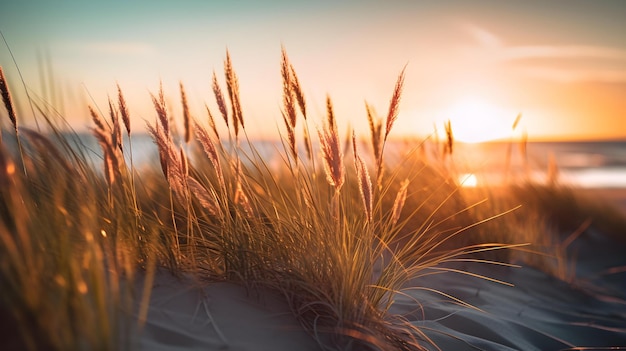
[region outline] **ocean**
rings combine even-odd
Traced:
[[[547,179],[551,162],[556,166],[559,182],[584,188],[617,188],[626,189],[626,140],[620,141],[547,142],[529,142],[525,144],[513,142],[499,142],[472,144],[454,144],[453,163],[454,170],[464,177],[470,176],[476,178],[478,183],[496,184],[505,180],[530,178],[541,183]],[[132,138],[132,150],[134,166],[138,167],[149,164],[159,165],[156,147],[148,134],[135,134]],[[80,146],[89,160],[97,164],[101,161],[101,154],[99,146],[91,134],[87,133],[65,135],[76,146]],[[432,143],[416,141],[402,141],[389,143],[385,151],[392,155],[387,159],[393,159],[393,154],[401,154],[396,151],[423,144],[429,157],[442,157],[440,146],[436,146]],[[269,162],[277,150],[283,150],[280,142],[259,141],[254,144],[258,152]],[[15,149],[15,139],[9,132],[3,131],[3,142],[10,149]],[[358,146],[362,153],[367,153],[368,144],[364,142]],[[130,145],[125,139],[125,146]]]
[[[556,172],[556,176],[559,182],[573,186],[592,189],[597,188],[626,188],[626,141],[584,141],[580,142],[529,142],[525,144],[503,142],[476,144],[461,144],[456,147],[459,155],[455,155],[455,165],[468,174],[475,174],[478,178],[482,177],[486,182],[499,182],[498,178],[502,179],[507,177],[517,179],[528,177],[539,182],[548,181],[551,166]]]

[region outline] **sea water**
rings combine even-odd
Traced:
[[[559,181],[568,184],[585,188],[626,188],[626,140],[614,141],[540,142],[519,143],[515,142],[499,142],[475,144],[455,144],[452,160],[454,170],[460,174],[474,175],[484,183],[493,184],[512,178],[529,177],[538,181],[544,181],[548,175],[550,167],[556,166]],[[130,164],[131,152],[134,166],[138,168],[147,165],[158,165],[159,160],[157,148],[149,134],[136,133],[132,137],[132,143],[125,137],[124,144],[126,161]],[[76,149],[80,149],[85,157],[96,166],[102,163],[101,149],[94,137],[89,133],[69,133],[62,136],[69,140],[69,144]],[[390,160],[412,147],[422,147],[428,149],[426,153],[432,158],[443,158],[440,145],[416,140],[412,142],[390,142],[386,148],[386,152],[393,155],[385,159]],[[279,154],[285,147],[278,141],[254,141],[253,145],[256,153],[268,164],[280,158]],[[15,150],[15,139],[11,133],[3,131],[2,140],[6,147]],[[361,143],[358,148],[366,159],[369,152],[367,143]],[[188,147],[181,141],[175,144]],[[244,149],[251,150],[243,142]],[[438,150],[434,156],[433,150]]]
[[[528,144],[529,153],[539,156],[552,154],[558,168],[567,182],[586,188],[626,188],[626,141],[596,141],[592,142],[569,142],[535,143]]]
[[[477,144],[457,144],[454,159],[457,168],[468,174],[475,174],[486,183],[497,183],[507,179],[521,179],[528,178],[541,182],[548,181],[548,177],[555,177],[559,182],[574,186],[585,188],[626,188],[626,141],[581,141],[577,142],[530,142],[526,143],[506,142],[500,142]]]

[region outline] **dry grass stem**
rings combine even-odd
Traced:
[[[243,189],[240,178],[238,177],[236,185],[236,191],[234,197],[234,202],[242,208],[248,218],[252,218],[254,215],[254,213],[248,197]]]
[[[63,156],[59,150],[49,138],[41,133],[37,131],[26,128],[21,128],[20,130],[28,139],[31,142],[39,147],[42,153],[46,153],[52,156],[53,159],[64,168],[65,172],[71,176],[79,177],[78,172],[68,163],[67,159]]]
[[[294,128],[290,125],[289,118],[285,113],[281,111],[282,116],[285,124],[286,125],[289,148],[291,155],[296,164],[298,159],[297,155],[297,151],[296,140],[295,132]]]
[[[254,214],[249,198],[243,188],[242,180],[243,174],[242,165],[241,167],[241,162],[238,158],[234,164],[234,171],[236,179],[235,182],[235,186],[234,203],[241,207],[248,218],[253,218]]]
[[[445,155],[449,155],[451,156],[453,154],[454,140],[452,125],[450,120],[449,120],[444,123],[444,127],[446,135],[446,142],[444,152]]]
[[[173,157],[172,154],[172,149],[169,136],[165,135],[163,129],[157,124],[156,128],[149,124],[147,124],[147,128],[150,135],[151,134],[157,146],[159,153],[159,158],[162,170],[165,177],[169,180],[170,170],[170,160],[178,157],[179,156]]]
[[[352,142],[355,166],[357,178],[359,182],[359,189],[363,203],[366,216],[368,222],[372,222],[373,202],[373,196],[372,185],[371,181],[367,167],[365,163],[360,157],[357,150],[356,141],[356,137],[353,131],[352,138]]]
[[[191,177],[187,177],[187,183],[189,187],[190,191],[196,198],[202,207],[209,212],[212,216],[220,216],[219,204],[215,195],[211,193],[201,184],[195,179]]]
[[[512,130],[515,131],[522,117],[522,115],[520,112],[516,117],[513,124],[512,125]]]

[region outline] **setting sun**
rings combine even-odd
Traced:
[[[508,112],[494,104],[490,103],[484,99],[476,97],[465,97],[452,104],[445,112],[442,117],[446,120],[450,120],[454,137],[457,141],[468,143],[475,143],[502,139],[510,137],[512,132],[511,127],[516,115]]]

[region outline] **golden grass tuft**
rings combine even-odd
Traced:
[[[425,158],[422,144],[406,152],[401,162],[386,165],[385,146],[398,114],[404,80],[404,68],[398,76],[384,123],[366,102],[373,158],[366,157],[357,147],[357,135],[351,131],[345,141],[353,153],[354,167],[346,167],[331,97],[327,97],[325,121],[318,131],[319,145],[312,143],[306,123],[306,103],[294,69],[283,48],[281,66],[283,104],[280,111],[288,133],[274,159],[264,158],[254,142],[238,136],[244,129],[237,78],[228,52],[223,66],[230,105],[228,107],[214,72],[210,84],[228,133],[228,141],[221,139],[209,107],[207,128],[193,118],[186,101],[184,86],[179,84],[186,145],[175,145],[162,85],[157,95],[150,94],[156,113],[156,123],[147,123],[148,132],[156,145],[161,167],[146,165],[139,171],[125,165],[121,123],[130,137],[130,117],[119,84],[117,106],[109,101],[110,125],[91,106],[92,134],[101,147],[103,170],[95,169],[87,158],[81,144],[72,144],[50,123],[50,134],[24,130],[25,152],[20,159],[28,173],[15,172],[19,163],[5,143],[0,144],[0,282],[4,290],[0,297],[0,323],[13,327],[6,343],[18,349],[116,349],[133,345],[123,331],[146,321],[155,272],[160,269],[189,274],[201,281],[232,281],[247,286],[253,294],[258,287],[282,293],[301,324],[324,349],[424,350],[431,341],[421,329],[390,313],[395,297],[409,287],[415,277],[457,270],[446,266],[457,261],[492,262],[492,251],[540,240],[543,233],[526,222],[558,207],[551,200],[575,203],[553,185],[544,190],[494,193],[467,192],[451,182],[452,170],[441,165],[443,158]],[[296,126],[298,108],[304,118],[302,139],[311,162],[298,162]],[[446,125],[448,154],[452,154],[452,133],[450,123]],[[586,223],[570,222],[572,239]],[[377,188],[373,187],[368,168],[377,169]],[[138,279],[144,279],[144,288],[138,292],[131,288]],[[521,202],[531,204],[520,212],[508,213]],[[552,213],[550,218],[573,219],[566,213]],[[585,211],[580,208],[570,208],[580,219]],[[324,170],[315,169],[314,159],[321,160]],[[493,219],[507,213],[507,222]],[[465,304],[441,292],[454,303]],[[390,169],[383,178],[382,168]],[[607,212],[599,208],[594,214]]]

